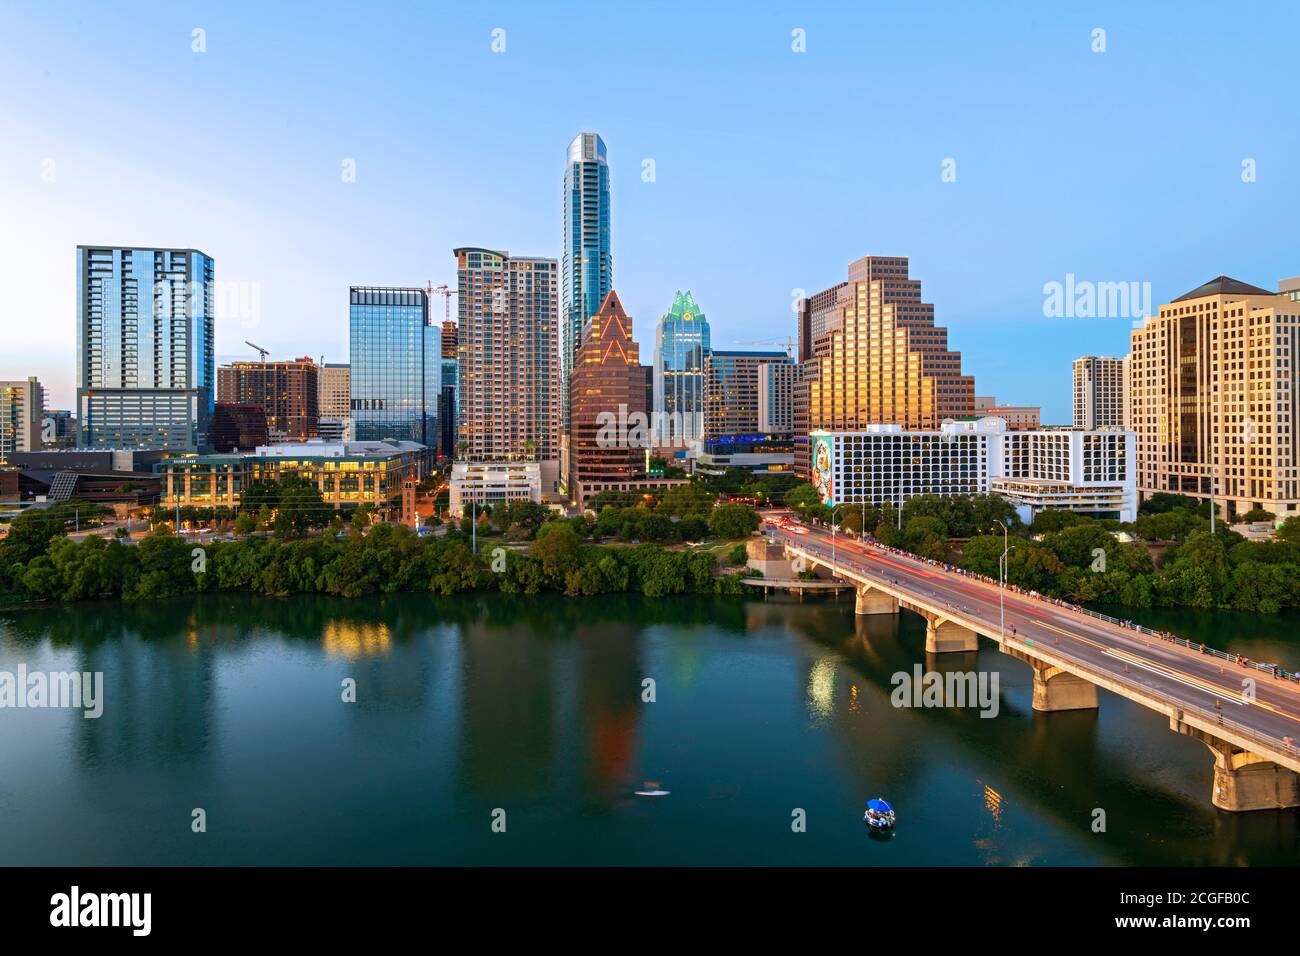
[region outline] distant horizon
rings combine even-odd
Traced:
[[[485,12],[394,2],[368,12],[367,32],[385,45],[357,44],[355,15],[341,9],[238,3],[190,12],[159,4],[77,7],[75,30],[34,3],[0,10],[0,83],[23,92],[0,117],[0,201],[0,279],[10,296],[0,321],[6,347],[0,379],[39,377],[54,408],[75,409],[75,248],[80,245],[194,248],[214,258],[216,278],[260,314],[216,322],[217,364],[247,358],[246,338],[279,356],[348,362],[347,287],[455,285],[453,249],[471,245],[560,260],[564,151],[579,131],[601,135],[611,168],[613,281],[647,355],[675,290],[691,290],[710,322],[718,351],[796,336],[793,300],[845,280],[848,264],[865,255],[903,255],[980,396],[1041,408],[1044,424],[1069,423],[1073,358],[1127,353],[1132,316],[1048,315],[1050,283],[1137,284],[1149,290],[1152,309],[1222,274],[1271,290],[1300,272],[1300,256],[1281,224],[1300,212],[1300,134],[1288,108],[1300,11],[1282,2],[1253,5],[1250,17],[1224,18],[1217,4],[1192,3],[1170,12],[1105,3],[1044,18],[1027,1],[989,10],[944,3],[929,9],[864,10],[844,3],[809,12],[763,4],[718,11],[674,3],[648,10],[586,5],[598,17],[523,7]],[[584,75],[579,94],[556,97],[575,69]],[[1232,117],[1206,137],[1206,117]],[[1214,57],[1194,56],[1211,36]]]

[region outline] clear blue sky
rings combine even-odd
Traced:
[[[736,3],[719,12],[714,4],[217,3],[6,3],[0,7],[0,264],[0,379],[39,374],[60,408],[73,404],[74,250],[77,243],[194,246],[214,256],[219,280],[258,284],[262,316],[254,328],[232,318],[217,322],[217,357],[248,356],[247,338],[281,355],[347,356],[347,285],[454,283],[453,246],[478,245],[558,257],[564,147],[580,129],[604,136],[612,163],[615,282],[648,358],[655,322],[679,287],[691,289],[713,324],[716,347],[793,335],[792,289],[818,290],[844,278],[847,262],[867,253],[905,255],[982,394],[1043,406],[1046,421],[1068,420],[1070,360],[1081,353],[1124,354],[1130,320],[1044,318],[1043,285],[1072,273],[1084,280],[1149,282],[1159,304],[1222,272],[1269,288],[1300,271],[1300,129],[1297,4],[968,3]],[[207,53],[191,52],[193,28],[206,30]],[[1106,53],[1091,52],[1093,28],[1106,29]],[[806,30],[807,53],[791,52],[793,29]],[[1242,183],[1242,159],[1256,160],[1257,182]],[[944,159],[956,159],[957,182],[940,181]],[[493,28],[505,29],[506,52],[491,52]],[[342,182],[343,160],[356,160],[356,183]],[[641,181],[645,158],[655,160],[656,182]]]

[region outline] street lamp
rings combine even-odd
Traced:
[[[1004,599],[1006,584],[1009,547],[1009,538],[1007,525],[1000,521],[995,521],[1004,530],[1004,550],[1000,556],[999,561],[1000,588],[999,593],[1000,628],[1000,639],[1005,643],[1005,612]]]
[[[836,534],[837,526],[835,522],[835,514],[837,510],[846,506],[843,502],[833,507],[830,514],[831,531],[832,541],[832,573],[836,574]]]

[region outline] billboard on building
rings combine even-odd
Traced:
[[[834,506],[833,453],[833,437],[828,434],[814,434],[810,436],[811,442],[811,476],[813,485],[824,503],[828,506]]]

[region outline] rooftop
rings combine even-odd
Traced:
[[[1208,282],[1173,300],[1175,302],[1222,295],[1229,295],[1252,296],[1259,295],[1270,296],[1276,294],[1269,291],[1225,275],[1220,275]]]

